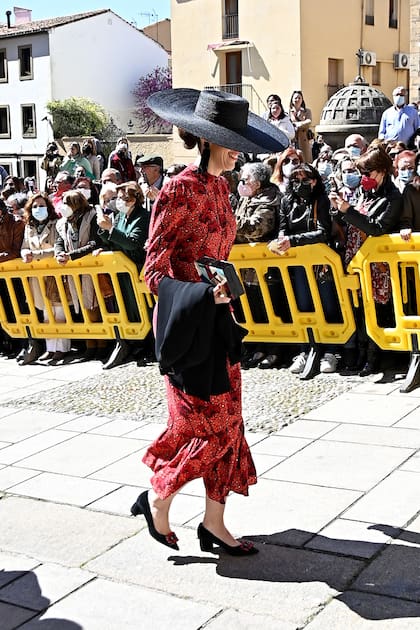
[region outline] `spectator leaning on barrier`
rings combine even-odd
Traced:
[[[415,152],[408,150],[404,150],[397,155],[394,160],[394,171],[397,175],[393,179],[394,183],[402,194],[407,184],[412,180],[415,173],[415,160],[416,156]]]
[[[403,210],[400,221],[400,233],[403,240],[409,240],[412,232],[420,232],[420,152],[416,154],[414,166],[414,175],[412,179],[405,188],[403,194]]]
[[[21,252],[22,261],[29,264],[34,260],[40,260],[54,256],[54,247],[57,235],[56,230],[57,215],[51,202],[44,193],[36,193],[26,204],[24,214],[25,228]],[[70,339],[51,338],[46,340],[46,352],[42,353],[42,346],[39,341],[33,340],[28,349],[19,362],[23,365],[37,361],[35,360],[60,362],[70,350],[71,344]],[[45,279],[45,287],[46,295],[51,304],[55,322],[65,322],[64,312],[55,278],[48,275]],[[36,308],[43,312],[43,322],[48,322],[48,312],[45,306],[38,279],[36,277],[28,279]]]
[[[20,253],[24,229],[24,222],[17,218],[9,211],[5,201],[0,198],[0,263],[15,259],[20,257]],[[16,321],[12,304],[9,296],[9,292],[5,280],[0,278],[0,295],[8,322]],[[13,340],[2,330],[0,330],[1,334],[0,340],[2,352],[8,354],[21,350],[21,343]]]
[[[360,248],[367,236],[379,236],[390,232],[398,226],[402,211],[402,196],[392,181],[392,160],[381,145],[374,145],[355,163],[362,175],[361,184],[363,193],[356,206],[350,205],[340,193],[332,192],[329,197],[332,205],[340,214],[347,226],[345,253],[345,264],[348,264]],[[371,268],[372,285],[378,323],[380,327],[392,325],[394,315],[391,310],[391,288],[389,268],[386,263],[372,263]],[[359,359],[356,367],[361,368],[360,375],[366,376],[374,372],[378,366],[378,347],[367,335],[363,316],[363,309],[359,308],[356,312],[357,332],[357,345],[354,349]]]
[[[60,264],[65,265],[71,260],[75,260],[91,253],[100,245],[100,240],[97,234],[96,211],[79,191],[71,190],[64,194],[61,209],[63,217],[56,223],[57,237],[54,249],[56,259]],[[82,274],[81,279],[83,302],[84,306],[87,310],[89,321],[94,322],[100,321],[100,312],[97,298],[91,276],[87,274]],[[89,360],[97,358],[102,359],[105,355],[105,343],[101,340],[86,340],[86,351],[82,358],[84,360]],[[72,276],[68,276],[69,288],[74,309],[76,313],[80,312],[79,300]]]
[[[269,244],[270,250],[279,255],[285,252],[291,247],[321,243],[329,243],[331,236],[330,204],[325,189],[318,171],[311,165],[304,163],[292,171],[287,191],[281,202],[279,228],[279,237]],[[301,267],[290,267],[289,271],[298,309],[303,312],[312,311],[314,306],[305,270]],[[325,316],[326,322],[335,322],[339,321],[338,305],[333,282],[325,281],[325,277],[320,272],[317,276],[317,284]],[[337,359],[333,352],[333,348],[325,347],[320,366],[321,373],[335,372],[337,367]],[[302,345],[300,354],[296,356],[290,368],[291,372],[298,374],[304,371],[308,355],[308,345]]]
[[[150,215],[143,206],[144,200],[143,192],[138,184],[134,181],[124,183],[116,187],[117,193],[116,207],[118,214],[114,222],[100,208],[97,213],[98,234],[102,244],[96,254],[100,253],[103,248],[122,252],[136,264],[140,273],[146,257],[145,246],[148,234]],[[135,296],[131,284],[130,278],[125,274],[119,274],[119,280],[124,299],[128,320],[136,322],[140,321],[140,317]],[[132,349],[126,341],[119,339],[109,359],[102,368],[109,369],[122,363],[126,358]]]
[[[246,163],[241,170],[238,191],[240,195],[239,204],[235,212],[237,229],[236,238],[236,243],[267,242],[277,235],[281,195],[277,186],[269,181],[272,173],[270,166],[263,163],[257,162],[253,163]],[[241,270],[242,279],[245,286],[248,301],[253,318],[256,323],[263,323],[268,321],[264,303],[256,272],[253,268]],[[263,369],[275,367],[278,363],[278,344],[247,344],[247,349],[251,350],[250,354],[246,355],[242,362],[243,367],[249,368],[258,366]]]

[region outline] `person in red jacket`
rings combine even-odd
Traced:
[[[108,168],[113,168],[119,171],[121,175],[121,183],[131,181],[135,181],[137,178],[132,160],[128,150],[128,140],[124,137],[120,137],[117,142],[115,151],[111,153],[109,161]]]

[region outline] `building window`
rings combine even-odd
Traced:
[[[372,67],[372,85],[381,85],[381,63],[377,62],[375,66]]]
[[[238,12],[238,0],[224,0],[223,30],[223,39],[230,39],[239,37]]]
[[[365,11],[365,24],[368,25],[374,25],[374,0],[366,0]]]
[[[27,46],[22,46],[18,47],[19,65],[19,71],[21,80],[33,79],[33,73],[32,50],[32,46],[31,45]]]
[[[21,106],[22,120],[22,137],[36,137],[36,131],[35,108],[35,104],[29,104]]]
[[[10,120],[9,105],[0,106],[0,138],[10,138]]]
[[[37,179],[37,160],[35,159],[27,158],[23,158],[22,161],[23,178],[29,177]]]
[[[0,49],[0,82],[7,82],[8,80],[7,64],[6,49]]]
[[[398,0],[389,0],[389,28],[398,28]]]
[[[328,75],[327,94],[327,98],[330,98],[332,95],[343,87],[344,87],[343,80],[344,67],[344,63],[342,59],[336,59],[328,58]]]

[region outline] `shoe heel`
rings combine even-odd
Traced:
[[[131,507],[130,511],[133,516],[136,516],[140,514],[143,514],[143,512],[141,508],[136,501]]]
[[[200,546],[201,551],[207,552],[211,552],[213,549],[213,544],[212,535],[203,528],[205,527],[199,526],[197,532],[199,540]]]

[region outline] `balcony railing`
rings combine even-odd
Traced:
[[[228,39],[237,38],[239,35],[239,25],[238,14],[229,14],[223,16],[223,39]]]
[[[225,91],[245,98],[248,100],[250,106],[250,110],[260,116],[266,109],[266,106],[264,102],[260,97],[252,85],[236,83],[237,84],[228,84],[216,86],[207,86],[203,89],[209,89]]]

